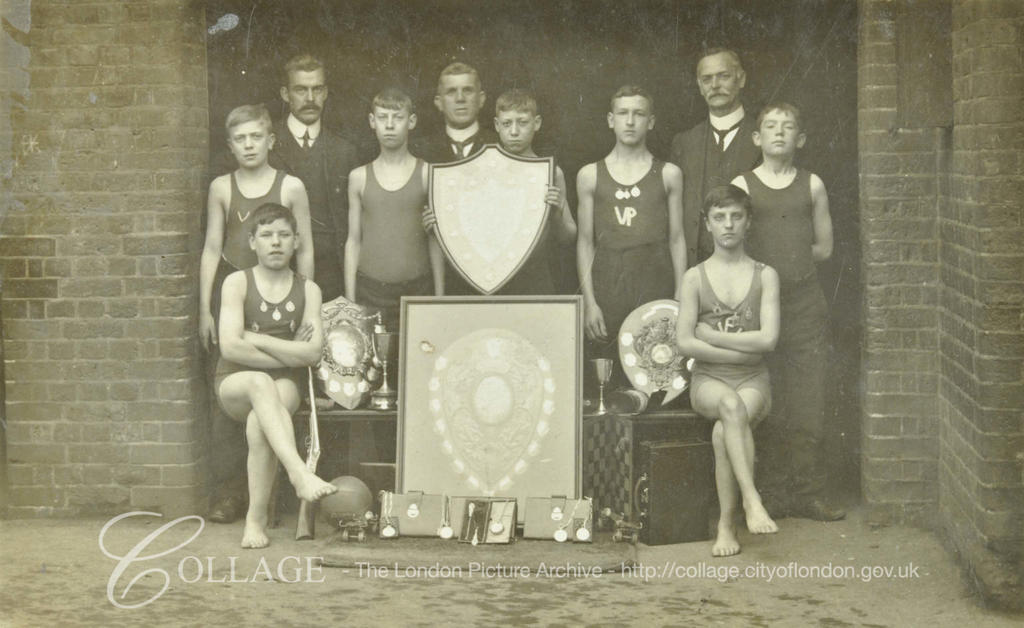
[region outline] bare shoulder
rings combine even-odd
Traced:
[[[675,183],[682,184],[682,170],[675,164],[671,162],[665,162],[663,167],[662,174],[663,180],[666,185],[677,184]]]
[[[583,185],[585,184],[592,188],[596,183],[597,167],[597,163],[591,163],[584,166],[578,171],[577,178],[577,185]]]
[[[300,190],[304,193],[306,191],[305,186],[299,178],[292,175],[286,174],[282,181],[282,192],[289,193],[296,192]]]
[[[349,177],[350,182],[354,184],[358,183],[361,186],[365,182],[367,173],[367,165],[363,165],[357,167],[350,172]]]
[[[685,288],[699,284],[700,278],[699,266],[693,266],[685,271],[683,278],[683,287]]]
[[[213,198],[230,198],[231,180],[231,174],[229,173],[218,176],[212,180],[209,187],[210,197]]]
[[[304,281],[304,290],[307,300],[314,298],[320,302],[322,299],[322,292],[319,286],[311,279],[305,276],[299,275]]]
[[[247,287],[247,283],[244,270],[239,270],[231,273],[225,277],[223,284],[223,288],[225,292],[231,291],[239,293],[244,296]]]
[[[809,173],[809,181],[811,192],[815,194],[827,191],[826,190],[825,185],[821,178],[817,175],[813,173]]]
[[[779,285],[780,280],[777,271],[772,267],[764,263],[761,273],[762,285],[769,284],[776,286]]]

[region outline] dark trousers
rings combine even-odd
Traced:
[[[828,380],[828,359],[830,351],[827,304],[816,275],[805,280],[781,285],[781,327],[779,341],[774,352],[767,357],[772,383],[773,407],[770,415],[756,430],[759,486],[767,493],[800,497],[816,496],[825,488],[827,475],[822,446]]]

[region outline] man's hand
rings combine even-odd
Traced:
[[[694,335],[697,339],[712,345],[712,340],[714,328],[704,322],[699,322],[695,328]]]
[[[436,218],[432,209],[428,206],[424,206],[422,213],[421,219],[424,230],[429,233],[435,229],[436,225]]]
[[[587,337],[592,340],[604,341],[607,340],[607,331],[601,308],[595,303],[585,306],[585,332]]]
[[[199,326],[199,336],[205,351],[210,351],[211,347],[217,345],[217,341],[216,325],[213,317],[211,313],[207,311],[200,315]]]
[[[313,338],[314,329],[311,323],[307,322],[303,322],[295,333],[294,340],[300,342],[307,342]]]
[[[549,185],[545,198],[545,203],[558,209],[562,208],[563,197],[561,188],[555,185]],[[557,212],[553,212],[551,216],[558,216]]]

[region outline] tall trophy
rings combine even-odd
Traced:
[[[397,360],[399,345],[396,332],[388,332],[380,323],[374,326],[373,341],[373,346],[375,357],[375,361],[379,363],[382,371],[381,384],[371,395],[371,407],[378,410],[394,410],[397,406],[397,391],[388,384],[388,364],[394,365]]]
[[[606,358],[598,358],[590,361],[594,368],[599,387],[599,399],[597,408],[594,414],[601,415],[606,414],[608,411],[604,401],[604,389],[611,378],[614,360]]]

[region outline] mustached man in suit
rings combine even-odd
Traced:
[[[712,48],[699,59],[697,66],[697,85],[708,106],[708,118],[687,131],[677,134],[672,143],[670,160],[683,171],[683,231],[686,236],[687,259],[692,267],[708,258],[713,251],[714,245],[709,233],[701,224],[701,210],[707,193],[716,187],[729,184],[734,177],[755,167],[761,159],[760,149],[753,144],[752,135],[756,128],[756,116],[747,115],[740,98],[746,79],[739,57],[734,51],[722,48]]]

